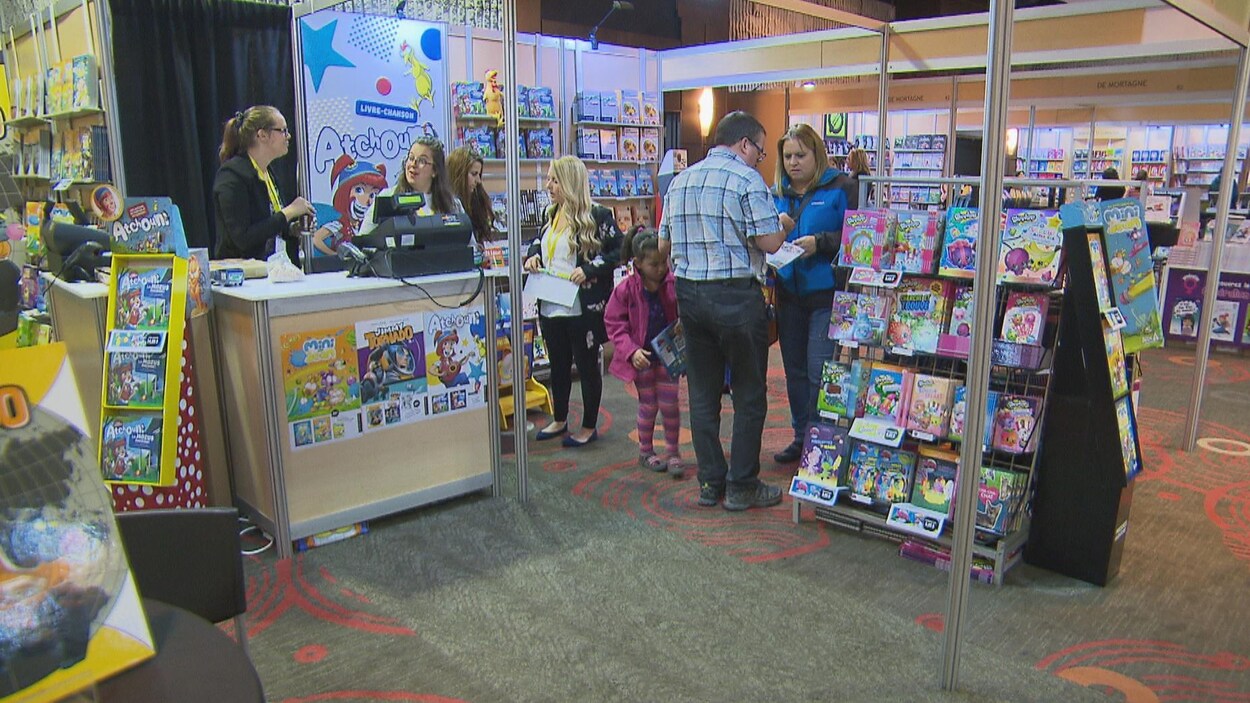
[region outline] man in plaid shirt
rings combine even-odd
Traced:
[[[761,440],[767,407],[766,384],[768,346],[766,310],[760,286],[765,276],[765,254],[778,250],[787,235],[766,185],[755,166],[764,159],[765,130],[759,121],[746,112],[732,112],[719,121],[715,135],[716,145],[703,160],[675,177],[665,195],[659,233],[661,253],[672,257],[679,311],[686,338],[691,427],[700,484],[699,505],[711,507],[724,500],[723,508],[733,511],[776,505],[781,501],[781,489],[759,481]],[[730,456],[727,462],[720,440],[721,397],[726,367],[730,373],[734,414]]]

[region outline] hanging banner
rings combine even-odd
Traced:
[[[309,178],[309,198],[317,209],[318,239],[331,249],[354,235],[375,195],[398,180],[410,145],[421,136],[434,136],[447,142],[447,78],[443,50],[447,31],[444,24],[323,10],[300,20],[307,139],[303,147]]]

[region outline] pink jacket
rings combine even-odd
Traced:
[[[648,309],[642,278],[634,272],[614,289],[606,307],[604,319],[607,335],[615,347],[609,370],[612,374],[626,382],[632,382],[636,373],[629,359],[634,352],[645,345],[648,320]],[[674,278],[670,270],[659,290],[666,318],[669,323],[677,319],[677,309]]]

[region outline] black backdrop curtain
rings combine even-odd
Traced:
[[[273,104],[294,124],[294,76],[292,67],[291,12],[288,6],[228,0],[111,0],[112,40],[127,196],[169,196],[179,207],[190,246],[207,246],[211,254],[216,246],[211,209],[211,188],[219,162],[217,156],[224,122],[237,111],[256,104]],[[296,195],[296,143],[289,154],[272,165],[280,189],[286,200]]]

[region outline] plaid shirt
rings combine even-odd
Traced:
[[[753,277],[763,280],[765,272],[765,255],[755,246],[743,245],[752,237],[779,232],[781,228],[774,202],[761,175],[738,155],[726,147],[714,147],[706,158],[675,177],[664,197],[662,220],[658,232],[660,239],[671,240],[674,275],[679,278],[701,281]]]

